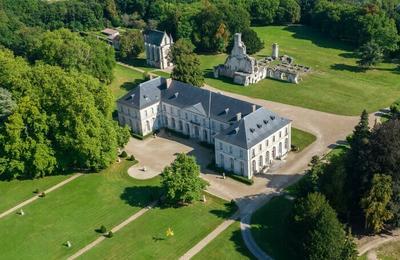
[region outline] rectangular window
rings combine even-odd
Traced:
[[[275,134],[273,137],[273,142],[275,142]]]
[[[240,149],[240,158],[243,158],[243,150]]]
[[[224,144],[220,143],[219,142],[220,150],[223,150],[223,145]]]
[[[287,137],[288,133],[288,127],[286,127],[285,130],[285,134]]]
[[[189,114],[185,113],[185,119],[188,120],[188,115]]]
[[[255,149],[253,147],[252,152],[252,158],[256,157],[255,156]]]
[[[145,110],[145,117],[149,116],[148,115],[147,110]]]
[[[266,143],[266,147],[270,146],[269,145],[269,140],[267,138]]]
[[[282,132],[280,130],[279,134],[279,138],[283,137],[282,136]]]
[[[167,106],[163,105],[163,110],[166,111],[166,107]]]
[[[207,120],[203,119],[203,126],[206,126],[206,121]]]
[[[260,142],[259,147],[260,152],[262,149],[262,144]]]
[[[233,149],[232,146],[229,146],[229,153],[232,154],[233,153]]]

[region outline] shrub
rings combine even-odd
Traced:
[[[39,196],[43,198],[47,195],[46,194],[45,192],[41,192]]]
[[[136,160],[134,155],[130,155],[132,156],[129,156],[128,160],[133,161],[135,161]]]
[[[105,234],[107,231],[106,227],[103,225],[102,225],[99,230],[100,230],[101,233]]]
[[[129,155],[125,152],[127,151],[122,151],[120,155],[121,158],[125,158]]]
[[[112,238],[113,237],[113,233],[114,232],[110,231],[108,233],[108,238]]]
[[[34,192],[35,194],[39,194],[40,190],[39,189],[35,189]]]

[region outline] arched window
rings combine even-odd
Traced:
[[[272,152],[272,158],[275,159],[276,157],[276,148],[274,145]]]
[[[287,150],[289,149],[288,145],[289,147],[288,143],[289,145],[289,141],[287,137],[285,140],[285,149]]]
[[[252,169],[253,173],[256,173],[257,172],[256,165],[256,160],[253,160],[252,163]]]
[[[234,162],[233,158],[230,158],[230,169],[233,173],[234,169]]]
[[[147,131],[150,131],[150,122],[148,120],[146,121]]]
[[[267,151],[265,157],[265,162],[268,166],[270,159],[269,156],[270,158],[269,151]]]
[[[259,166],[262,167],[263,165],[263,157],[261,154],[259,157]]]
[[[282,142],[280,142],[279,145],[279,156],[283,155],[282,154]]]

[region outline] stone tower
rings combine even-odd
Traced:
[[[241,38],[241,33],[235,33],[234,38],[234,45],[232,50],[231,53],[232,56],[246,56],[246,47],[242,41]]]
[[[277,59],[279,56],[279,45],[276,43],[275,42],[272,46],[272,57],[273,59]]]

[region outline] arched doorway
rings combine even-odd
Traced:
[[[270,161],[270,155],[269,151],[267,151],[265,157],[265,164],[268,165],[269,165]]]
[[[279,145],[279,156],[282,156],[282,142],[280,142]]]
[[[255,174],[257,172],[256,165],[256,160],[253,160],[252,163],[252,172]]]
[[[275,159],[276,157],[276,148],[274,145],[272,152],[272,159]]]

